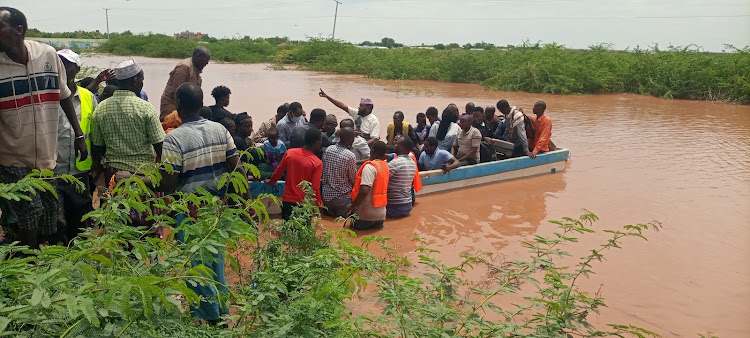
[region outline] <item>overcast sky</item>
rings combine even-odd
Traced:
[[[375,42],[386,36],[406,44],[463,43],[485,41],[499,45],[518,44],[525,40],[560,43],[573,48],[584,48],[596,43],[611,43],[618,49],[649,46],[657,42],[659,46],[696,44],[710,51],[721,51],[725,43],[740,46],[750,46],[750,0],[466,0],[341,0],[335,37],[357,43],[367,40]],[[336,3],[332,0],[265,1],[247,0],[116,0],[71,0],[63,1],[41,0],[2,0],[3,5],[18,8],[26,14],[30,26],[45,31],[106,30],[104,6],[110,8],[109,22],[111,31],[153,32],[169,34],[186,30],[203,32],[215,37],[241,37],[247,35],[254,37],[285,36],[295,39],[309,37],[331,37]]]

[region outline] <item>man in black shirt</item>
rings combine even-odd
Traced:
[[[229,104],[231,91],[228,87],[224,86],[217,86],[212,90],[211,95],[215,98],[216,104],[209,107],[211,110],[211,116],[202,116],[205,118],[212,121],[217,122],[221,122],[223,119],[228,118],[234,120],[234,114],[225,109]]]

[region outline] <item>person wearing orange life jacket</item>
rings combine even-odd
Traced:
[[[357,219],[353,221],[351,227],[356,230],[361,230],[382,228],[386,215],[386,208],[388,201],[388,187],[390,175],[388,164],[385,160],[387,159],[387,145],[381,141],[376,141],[373,145],[370,154],[370,160],[366,162],[362,165],[357,173],[351,195],[353,201],[348,210],[348,214],[357,214]]]
[[[75,184],[65,182],[60,180],[55,183],[59,201],[58,216],[58,228],[57,239],[66,242],[77,236],[84,224],[81,220],[84,215],[92,210],[92,194],[90,189],[92,182],[90,174],[92,163],[91,157],[87,157],[84,161],[76,158],[74,144],[75,136],[71,125],[65,117],[65,113],[61,107],[58,111],[58,154],[55,170],[58,175],[70,174],[75,177],[84,184],[84,190],[80,193]],[[93,112],[97,105],[96,96],[88,90],[75,84],[75,78],[80,70],[81,60],[78,54],[68,49],[64,49],[57,52],[66,71],[67,79],[67,86],[70,90],[74,108],[89,152],[90,148],[89,134]]]

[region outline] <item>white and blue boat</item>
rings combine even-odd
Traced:
[[[540,154],[534,159],[525,156],[498,161],[488,162],[470,166],[459,167],[444,175],[441,169],[420,172],[423,188],[417,195],[422,195],[479,185],[544,174],[552,174],[563,171],[570,154],[568,149],[561,148],[554,151]],[[252,196],[259,196],[263,194],[269,194],[281,198],[284,191],[284,181],[279,181],[273,186],[260,182],[250,182],[250,192]],[[280,209],[272,204],[270,199],[265,199],[265,203],[269,213],[273,214],[280,213]]]

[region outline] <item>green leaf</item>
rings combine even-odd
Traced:
[[[100,327],[100,321],[98,317],[94,306],[93,299],[85,297],[81,297],[79,303],[81,307],[81,311],[88,322],[92,325],[96,327]]]
[[[0,317],[0,333],[4,332],[10,322],[10,319],[5,317]]]
[[[30,302],[32,306],[37,306],[41,301],[44,294],[44,292],[43,290],[39,288],[35,288],[32,295]]]

